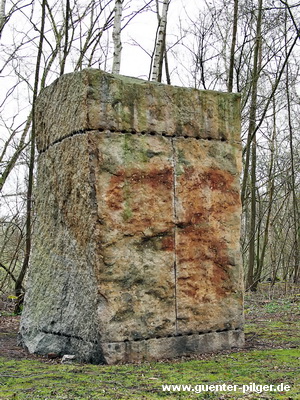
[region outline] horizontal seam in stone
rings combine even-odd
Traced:
[[[53,146],[62,142],[66,139],[72,138],[74,136],[80,135],[84,135],[92,131],[110,133],[115,133],[117,132],[121,134],[144,135],[164,137],[171,138],[178,138],[200,140],[211,141],[222,142],[226,142],[230,144],[242,144],[238,141],[233,141],[227,140],[224,138],[215,139],[217,138],[208,137],[204,138],[199,136],[193,137],[195,136],[181,135],[164,133],[159,133],[155,131],[142,131],[142,132],[122,130],[112,129],[101,129],[84,129],[75,131],[56,140],[51,143],[47,146],[41,150],[39,150],[39,154],[43,153]]]
[[[174,339],[183,337],[196,336],[196,335],[200,336],[209,334],[214,333],[231,332],[235,332],[242,333],[244,329],[238,328],[234,328],[236,329],[223,329],[212,331],[195,332],[186,334],[175,334],[163,336],[151,337],[135,339],[128,339],[117,341],[112,341],[114,342],[108,341],[101,341],[102,344],[112,344],[116,343],[117,344],[122,343],[139,342],[153,340],[168,339],[172,338]]]
[[[78,340],[89,343],[97,344],[98,342],[96,341],[86,340],[79,336],[75,335],[73,335],[65,333],[57,332],[53,331],[49,331],[45,329],[42,329],[39,331],[45,334],[49,334],[53,335],[58,336],[75,339]]]

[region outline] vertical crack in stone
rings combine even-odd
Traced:
[[[171,138],[172,150],[173,177],[173,207],[174,231],[173,235],[175,236],[173,237],[174,243],[174,289],[175,311],[175,333],[177,336],[178,332],[178,315],[177,292],[177,223],[176,198],[176,182],[177,184],[176,173],[177,166],[176,159],[176,153],[175,144],[176,138]]]

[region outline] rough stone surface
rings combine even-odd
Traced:
[[[236,95],[172,87],[104,73],[97,70],[87,70],[64,76],[43,91],[38,101],[37,116],[39,161],[36,196],[37,218],[33,253],[20,331],[22,344],[31,352],[65,354],[75,354],[77,359],[97,363],[112,363],[168,358],[243,345],[242,281],[239,242],[241,209],[239,191],[239,177],[241,169],[241,148],[239,136],[239,99]]]
[[[233,94],[227,95],[223,93],[211,91],[200,91],[195,89],[170,86],[122,76],[116,76],[92,69],[87,69],[83,71],[65,75],[45,89],[37,104],[37,129],[40,133],[37,138],[37,146],[40,151],[71,134],[88,130],[107,130],[121,132],[156,133],[160,134],[210,139],[235,141],[240,142],[240,126],[238,101],[240,96]]]

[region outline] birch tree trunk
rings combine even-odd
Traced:
[[[153,66],[152,69],[152,81],[161,81],[163,61],[163,59],[165,48],[165,40],[167,21],[168,8],[171,0],[163,0],[162,13],[160,17],[159,8],[159,3],[157,0],[157,5],[158,27],[158,32],[155,46]]]
[[[2,31],[4,27],[6,21],[5,10],[5,6],[6,0],[1,0],[0,7],[0,39],[1,37]]]
[[[115,0],[115,10],[114,23],[112,36],[113,38],[114,47],[113,62],[112,73],[116,74],[120,74],[121,54],[122,49],[121,34],[121,24],[122,12],[123,0]]]

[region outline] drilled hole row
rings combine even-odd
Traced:
[[[111,128],[112,129],[106,130],[108,129],[97,129],[100,131],[98,132],[116,133],[139,135],[159,136],[171,138],[183,138],[187,139],[204,140],[209,140],[207,141],[215,140],[219,140],[223,142],[227,139],[223,136],[218,139],[214,139],[214,138],[210,136],[206,137],[202,137],[198,135],[194,136],[175,134],[170,134],[166,132],[159,133],[155,131],[144,131],[138,132],[134,130],[129,131],[127,130],[119,130]]]
[[[144,338],[126,339],[122,342],[129,343],[127,342],[132,342],[147,341],[153,339],[159,339],[172,338],[190,336],[194,336],[198,335],[200,336],[205,334],[214,333],[226,332],[233,331],[240,331],[240,328],[231,329],[227,328],[223,328],[225,329],[214,330],[216,331],[210,330],[198,332],[181,333],[165,335],[163,336],[156,336]]]
[[[226,142],[226,138],[222,137],[218,139],[214,139],[214,138],[209,136],[207,137],[193,136],[185,135],[169,134],[165,132],[159,133],[155,131],[145,131],[139,132],[132,130],[133,131],[122,130],[112,129],[114,128],[108,129],[100,128],[96,131],[109,134],[110,133],[118,133],[135,135],[150,136],[160,136],[168,138],[179,138],[199,140],[205,140],[209,141],[214,140],[218,140],[222,142]],[[72,137],[78,135],[82,135],[95,130],[96,129],[86,129],[84,130],[77,130],[54,141],[43,149],[38,152],[40,153],[44,153],[52,146],[62,142],[64,140]]]

